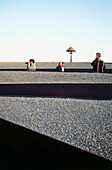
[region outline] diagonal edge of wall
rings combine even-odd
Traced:
[[[93,168],[109,169],[112,167],[112,163],[111,161],[93,154],[62,142],[49,137],[34,131],[27,129],[23,127],[10,122],[2,119],[0,119],[0,143],[4,143],[5,147],[10,148],[15,151],[15,155],[19,153],[24,156],[24,159],[28,160],[26,161],[31,161],[32,165],[32,167],[51,168],[55,168],[60,169],[64,168],[65,169],[72,169],[70,168],[76,169],[74,168],[81,169],[95,169]],[[23,165],[18,165],[18,160],[17,162],[17,167],[21,167]],[[12,162],[13,164],[13,160],[10,159],[12,158],[7,158]]]

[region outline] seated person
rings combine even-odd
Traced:
[[[57,71],[64,71],[64,62],[61,62],[61,60],[56,68]]]
[[[104,62],[101,60],[101,54],[100,53],[96,53],[96,58],[91,64],[93,67],[93,72],[105,72],[106,69],[105,66]]]
[[[64,71],[64,62],[62,62],[62,66],[61,67],[63,73]]]
[[[27,65],[27,70],[30,71],[35,71],[36,69],[35,60],[34,59],[30,59],[28,63],[26,63]]]

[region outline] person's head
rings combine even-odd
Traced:
[[[60,60],[59,65],[60,66],[62,66],[62,62]]]
[[[96,53],[96,57],[98,60],[99,61],[100,61],[101,55],[100,53]]]
[[[62,62],[62,67],[64,67],[64,62]]]
[[[31,59],[29,60],[30,64],[32,64],[36,61],[33,59]]]

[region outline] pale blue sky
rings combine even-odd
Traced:
[[[69,54],[65,52],[71,45],[77,52],[73,54],[73,61],[92,61],[95,57],[95,52],[101,52],[102,56],[102,60],[106,62],[112,62],[112,54],[111,50],[112,40],[112,0],[55,0],[0,0],[0,61],[26,61],[33,57],[37,61],[69,61]]]

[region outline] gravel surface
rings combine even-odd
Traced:
[[[111,149],[112,144],[111,135],[111,122],[112,104],[112,100],[91,100],[63,98],[38,98],[16,97],[0,97],[0,117],[2,118],[36,131],[54,138],[68,143],[98,155],[106,158],[112,160]]]
[[[0,83],[10,83],[19,82],[40,83],[112,83],[112,74],[103,73],[77,73],[55,72],[36,72],[18,71],[1,71],[0,74]]]

